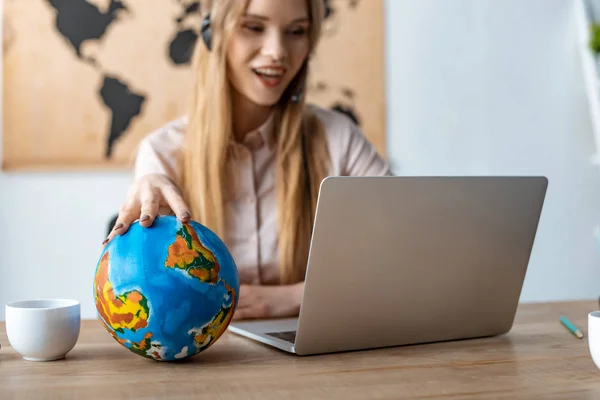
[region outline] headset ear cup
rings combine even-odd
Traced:
[[[211,30],[210,13],[205,16],[205,17],[202,22],[201,29],[201,34],[203,41],[205,44],[208,50],[210,51],[212,46],[212,34]]]

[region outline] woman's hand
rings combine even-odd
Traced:
[[[233,319],[235,320],[286,317],[296,317],[299,313],[304,283],[293,284],[295,285],[273,286],[251,285],[240,285],[239,301]]]
[[[124,234],[135,220],[140,219],[140,226],[147,227],[152,225],[157,215],[168,215],[171,211],[183,222],[189,220],[191,216],[188,205],[185,202],[178,187],[166,175],[160,174],[148,174],[137,180],[130,188],[125,201],[120,210],[117,220],[113,229],[103,243],[103,245],[107,244],[112,238],[118,234]]]

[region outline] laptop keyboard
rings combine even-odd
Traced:
[[[285,331],[283,332],[278,332],[266,333],[266,336],[267,335],[290,342],[291,343],[295,343],[296,331]]]

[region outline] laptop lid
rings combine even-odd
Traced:
[[[296,354],[312,354],[497,335],[509,331],[512,325],[532,248],[547,188],[546,177],[328,177],[321,184],[295,345]]]

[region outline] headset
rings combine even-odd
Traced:
[[[203,41],[205,45],[209,51],[212,50],[212,35],[211,26],[210,13],[208,13],[204,18],[201,25],[201,34]]]

